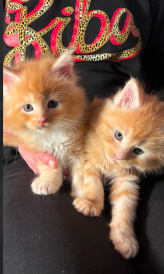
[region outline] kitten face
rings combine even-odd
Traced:
[[[162,139],[158,140],[154,133],[153,135],[149,130],[141,135],[141,129],[137,130],[132,125],[128,124],[128,119],[126,127],[122,127],[118,126],[112,128],[111,132],[112,138],[111,145],[112,143],[112,150],[110,154],[112,162],[117,163],[121,166],[125,168],[130,168],[135,167],[140,170],[144,171],[148,169],[154,169],[154,167],[160,165],[161,152],[161,148],[164,144],[164,141],[162,137],[162,133],[157,128],[158,134]],[[135,127],[139,126],[139,122],[137,126]]]
[[[73,65],[72,56],[68,53],[56,59],[51,56],[46,57],[36,61],[34,60],[27,61],[26,63],[16,67],[4,70],[4,84],[5,88],[4,103],[4,114],[5,124],[10,128],[16,132],[20,132],[22,130],[26,130],[39,131],[41,134],[51,130],[59,130],[73,126],[73,122],[79,120],[83,114],[86,103],[84,93],[82,89],[76,85],[77,78],[74,74],[72,69]],[[5,76],[8,77],[8,81],[5,81]]]
[[[123,97],[120,97],[119,103],[111,100],[107,101],[106,105],[100,119],[101,127],[98,128],[99,133],[103,139],[108,158],[109,158],[110,162],[120,165],[122,167],[130,169],[134,167],[140,171],[153,170],[164,165],[164,119],[164,103],[159,101],[157,97],[153,96],[144,95],[143,91],[140,90],[136,84],[136,89],[138,89],[140,94],[138,96],[139,102],[136,103],[136,98],[132,98],[130,94],[130,101],[135,103],[135,107],[134,108],[133,103],[127,107],[125,100],[128,104],[127,95],[124,102],[124,95],[122,90]],[[130,87],[126,87],[126,90]]]

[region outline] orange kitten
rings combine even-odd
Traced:
[[[156,170],[164,165],[164,102],[160,102],[156,95],[146,95],[143,90],[135,79],[131,79],[127,83],[124,88],[117,93],[112,99],[107,99],[103,102],[96,100],[92,105],[94,111],[90,130],[88,134],[85,149],[85,153],[81,170],[79,173],[80,182],[79,189],[83,186],[83,190],[81,195],[77,192],[76,198],[73,203],[77,211],[89,216],[99,216],[104,206],[104,195],[102,181],[102,175],[111,179],[110,200],[112,207],[112,218],[110,224],[110,237],[115,247],[125,258],[134,257],[138,250],[138,243],[135,237],[133,226],[139,194],[139,174]],[[83,182],[83,169],[84,171],[84,185]]]
[[[52,55],[36,60],[30,60],[14,67],[4,67],[4,125],[15,134],[15,138],[10,134],[4,133],[4,145],[17,146],[20,144],[28,151],[33,153],[35,152],[42,153],[46,152],[54,155],[58,162],[58,168],[53,170],[39,161],[37,165],[40,175],[34,179],[31,186],[34,193],[39,194],[46,194],[56,193],[63,182],[62,170],[64,166],[68,166],[72,173],[73,181],[76,176],[76,166],[79,160],[81,151],[83,148],[84,136],[86,128],[87,113],[88,109],[84,91],[81,87],[77,85],[78,78],[73,69],[73,61],[71,53],[67,52],[56,58]]]

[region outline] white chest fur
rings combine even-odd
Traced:
[[[37,147],[39,146],[39,150],[43,152],[49,153],[53,155],[61,164],[63,166],[72,166],[72,164],[74,157],[71,157],[70,155],[71,147],[73,143],[72,137],[70,137],[64,132],[56,131],[52,131],[50,132],[42,133],[36,132],[32,134],[30,134],[30,142],[33,142],[34,145],[36,141]]]
[[[68,148],[68,144],[70,140],[69,140],[70,138],[63,132],[54,132],[56,133],[51,133],[44,135],[40,136],[40,138],[39,142],[42,147],[43,145],[43,150],[46,152],[53,154],[56,158],[57,157],[61,158],[60,157],[67,152]]]

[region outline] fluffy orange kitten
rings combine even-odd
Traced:
[[[127,83],[124,88],[117,93],[112,99],[107,99],[103,102],[96,100],[93,104],[92,108],[93,117],[91,121],[91,126],[87,138],[85,149],[85,153],[78,181],[75,194],[76,198],[73,203],[77,211],[89,216],[99,216],[104,206],[104,194],[102,182],[102,175],[111,179],[110,200],[112,207],[112,218],[110,224],[110,237],[115,247],[125,258],[134,257],[138,250],[138,243],[135,237],[133,226],[139,194],[139,174],[147,172],[157,170],[164,165],[164,102],[162,102],[154,95],[146,95],[143,90],[135,79],[131,79]]]
[[[84,136],[86,128],[87,113],[88,109],[84,91],[77,83],[78,79],[73,69],[73,61],[71,53],[67,52],[56,59],[52,55],[36,60],[30,60],[14,67],[4,67],[4,125],[15,134],[15,138],[9,133],[4,133],[4,145],[17,146],[20,144],[29,152],[46,152],[54,155],[58,162],[58,168],[53,170],[39,161],[37,165],[40,175],[34,179],[31,186],[34,193],[39,194],[48,194],[55,193],[61,185],[63,180],[62,171],[63,167],[67,165],[72,173],[73,181],[76,180],[76,166],[79,160],[84,141]]]

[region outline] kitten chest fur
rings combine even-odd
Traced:
[[[46,134],[37,132],[29,135],[27,138],[27,134],[25,138],[28,141],[30,137],[30,140],[31,148],[36,150],[37,152],[40,151],[40,152],[52,154],[62,166],[62,167],[66,166],[70,168],[72,168],[74,162],[78,157],[78,153],[74,155],[75,154],[71,152],[75,150],[76,146],[75,148],[75,141],[77,145],[77,139],[74,134],[69,135],[64,132],[57,131],[50,131],[48,134],[46,131]],[[77,149],[78,150],[83,147],[81,143],[79,143],[79,145]]]

